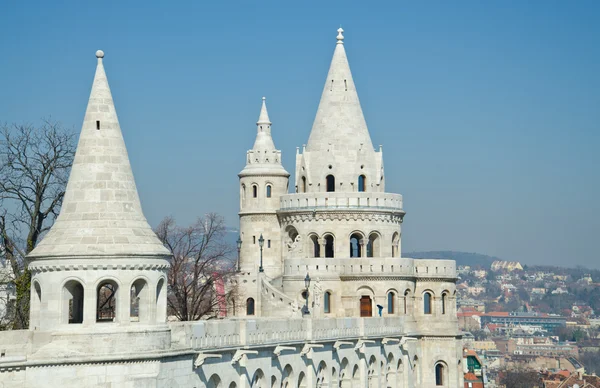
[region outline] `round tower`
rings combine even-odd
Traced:
[[[168,328],[166,324],[167,276],[170,253],[158,239],[144,217],[124,141],[103,64],[104,53],[98,50],[96,72],[60,214],[49,232],[28,256],[32,276],[31,289],[30,330],[36,330],[70,334],[69,340],[77,349],[77,342],[83,351],[91,346],[99,351],[109,346],[113,352],[118,347],[153,349],[168,346]],[[148,341],[129,342],[109,340],[98,333],[113,333],[117,331],[126,332],[129,337],[155,331],[157,335],[148,337]],[[95,335],[74,335],[91,332]]]
[[[242,272],[261,272],[261,236],[262,238],[262,269],[268,277],[274,278],[280,276],[282,271],[281,255],[282,247],[279,222],[277,216],[281,196],[287,194],[290,174],[283,168],[281,160],[281,151],[276,149],[271,134],[271,124],[266,106],[266,100],[263,96],[261,110],[257,124],[257,135],[253,148],[247,152],[245,168],[239,173],[240,191],[240,238],[242,242],[240,254],[240,267]]]

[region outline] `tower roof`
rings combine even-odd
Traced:
[[[272,174],[282,176],[289,176],[289,174],[283,167],[281,161],[281,151],[276,149],[271,134],[271,124],[266,105],[266,98],[262,96],[262,104],[257,124],[257,135],[252,149],[247,152],[246,167],[238,174],[241,176],[258,174],[259,175]]]
[[[269,118],[267,109],[266,104],[266,97],[262,97],[262,104],[259,116],[257,123],[257,136],[254,143],[253,150],[258,151],[272,151],[276,149],[271,135],[271,122]]]
[[[96,54],[98,61],[91,92],[73,164],[60,213],[51,230],[28,256],[34,259],[81,256],[168,256],[169,252],[158,239],[144,217],[124,141],[103,64],[104,53],[99,50]]]
[[[319,105],[307,145],[306,151],[318,151],[328,149],[332,146],[339,150],[355,150],[363,148],[373,150],[373,146],[359,100],[344,47],[343,28],[338,28],[337,42]]]

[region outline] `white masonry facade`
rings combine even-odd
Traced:
[[[227,319],[179,323],[167,322],[167,281],[170,255],[157,238],[144,217],[104,67],[102,50],[96,53],[98,63],[79,141],[61,212],[51,230],[28,257],[32,276],[30,330],[0,332],[0,387],[211,387],[215,388],[260,387],[381,387],[400,388],[433,387],[459,388],[463,386],[462,344],[457,325],[455,295],[455,261],[401,258],[401,226],[404,215],[401,194],[386,193],[382,149],[374,150],[345,52],[343,32],[340,28],[332,61],[308,143],[297,151],[294,184],[289,190],[289,174],[282,165],[282,153],[274,145],[266,102],[263,97],[254,147],[247,152],[246,165],[240,173],[240,240],[239,271],[233,282],[239,294],[228,306]]]

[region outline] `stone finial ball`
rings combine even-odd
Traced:
[[[98,50],[97,52],[96,50],[96,57],[99,58],[103,58],[104,56],[104,52],[102,50]]]

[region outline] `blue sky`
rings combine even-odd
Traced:
[[[147,218],[155,226],[164,215],[174,215],[182,224],[212,210],[224,215],[230,226],[237,226],[238,196],[238,172],[243,168],[246,150],[252,146],[262,95],[266,96],[276,145],[283,151],[284,166],[293,173],[295,148],[307,142],[340,25],[345,29],[346,49],[374,145],[383,144],[387,191],[403,193],[407,214],[403,227],[403,250],[459,250],[489,254],[533,264],[585,265],[600,268],[597,240],[600,229],[600,155],[600,2],[583,0],[575,2],[544,1],[316,2],[263,1],[259,2],[48,1],[4,2],[0,6],[0,122],[36,122],[48,116],[79,132],[96,64],[95,51],[102,48],[106,54],[104,61]]]

